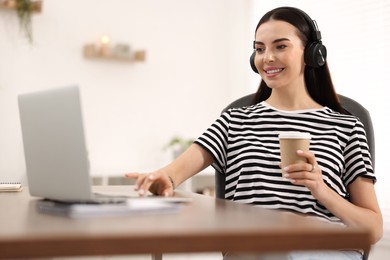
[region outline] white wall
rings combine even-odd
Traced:
[[[44,0],[42,13],[33,16],[34,43],[31,47],[20,34],[15,12],[0,9],[0,180],[24,181],[25,169],[16,95],[26,92],[74,84],[78,84],[81,89],[85,125],[91,164],[92,174],[121,174],[126,171],[147,171],[161,166],[171,159],[170,154],[162,149],[172,136],[177,135],[193,139],[204,131],[230,101],[250,91],[249,80],[251,73],[248,60],[251,49],[249,33],[249,2],[229,0],[102,0]],[[102,34],[109,34],[113,43],[128,43],[136,50],[146,49],[146,61],[142,63],[129,63],[85,60],[82,55],[82,48],[84,44],[98,39]]]

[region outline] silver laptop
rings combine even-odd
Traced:
[[[86,147],[81,108],[79,90],[77,86],[72,86],[18,95],[18,101],[22,132],[26,166],[29,191],[31,195],[57,201],[70,202],[117,203],[126,201],[124,197],[114,196],[99,196],[93,193],[89,171],[89,161]]]

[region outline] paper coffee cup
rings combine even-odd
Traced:
[[[311,138],[310,133],[302,132],[285,132],[279,134],[280,151],[282,167],[286,167],[286,166],[300,162],[306,162],[306,159],[301,157],[297,155],[297,150],[309,151],[310,145],[310,140]]]

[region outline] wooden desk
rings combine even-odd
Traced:
[[[255,207],[184,192],[176,192],[177,196],[193,196],[193,201],[182,208],[180,213],[102,218],[80,219],[72,219],[38,213],[35,208],[37,199],[30,197],[26,189],[16,193],[0,193],[0,259],[11,258],[99,255],[139,254],[149,253],[154,254],[181,252],[215,252],[219,251],[242,252],[264,252],[294,250],[332,249],[351,248],[361,248],[366,250],[370,249],[368,234],[365,230],[354,228],[345,228],[338,225],[332,225],[310,218],[283,212],[260,209]],[[133,187],[125,186],[101,186],[98,190],[131,191]]]

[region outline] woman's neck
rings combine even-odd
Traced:
[[[305,87],[298,89],[296,88],[289,91],[286,89],[273,89],[270,97],[266,101],[270,105],[278,109],[287,111],[300,110],[311,109],[322,108],[322,106],[313,100],[307,91]]]

